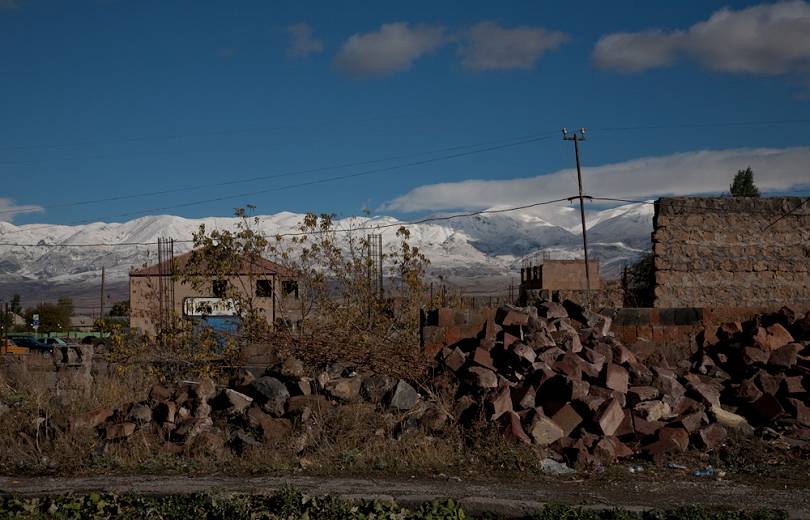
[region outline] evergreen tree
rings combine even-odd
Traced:
[[[753,170],[748,166],[745,170],[738,170],[730,187],[731,195],[735,197],[759,197],[760,193],[753,180]]]

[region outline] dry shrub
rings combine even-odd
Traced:
[[[87,429],[72,429],[68,427],[70,418],[98,408],[112,407],[145,397],[150,382],[136,371],[123,375],[107,373],[96,374],[91,385],[68,385],[52,371],[45,371],[40,367],[30,370],[22,359],[12,361],[4,360],[0,383],[2,400],[9,408],[8,412],[0,416],[0,445],[5,446],[0,452],[0,467],[4,471],[22,473],[77,472],[92,466],[99,444],[98,436],[94,431]]]

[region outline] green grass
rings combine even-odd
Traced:
[[[147,518],[171,520],[189,518],[216,519],[267,519],[334,520],[354,519],[367,520],[461,520],[473,518],[465,513],[460,505],[451,500],[426,503],[415,509],[409,510],[395,503],[382,501],[348,502],[331,496],[311,497],[292,487],[284,487],[274,495],[210,494],[145,495],[98,493],[41,497],[0,496],[0,518],[26,519]],[[585,509],[564,505],[547,505],[543,510],[523,518],[527,520],[780,520],[788,518],[785,512],[769,510],[744,512],[736,511],[717,511],[693,507],[648,511],[640,513],[614,509]],[[486,515],[487,519],[497,519],[497,516]]]

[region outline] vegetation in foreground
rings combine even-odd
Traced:
[[[45,497],[0,496],[0,517],[25,519],[46,518],[153,518],[168,519],[181,518],[240,519],[322,519],[329,520],[352,519],[386,519],[461,520],[475,517],[467,514],[460,505],[452,500],[430,502],[413,509],[406,508],[394,502],[376,501],[345,501],[331,496],[310,497],[293,488],[285,487],[274,495],[225,495],[201,494],[150,496],[89,493],[81,496],[68,495]],[[522,518],[529,520],[681,520],[775,520],[788,518],[786,512],[773,510],[741,511],[723,511],[692,507],[652,510],[639,513],[618,509],[587,509],[558,504],[545,506],[542,510]],[[494,515],[488,515],[483,518],[499,518]]]

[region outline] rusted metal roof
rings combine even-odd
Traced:
[[[292,271],[280,264],[260,257],[254,260],[246,258],[242,258],[241,263],[235,267],[234,272],[221,274],[236,275],[268,275],[275,274],[284,277],[292,277]],[[163,273],[171,272],[170,259],[162,263],[131,270],[130,277],[147,276],[159,276]],[[186,271],[187,267],[192,255],[195,251],[190,252],[174,257],[174,265],[176,274],[181,274]],[[200,272],[206,272],[206,263],[204,259],[197,266]]]

